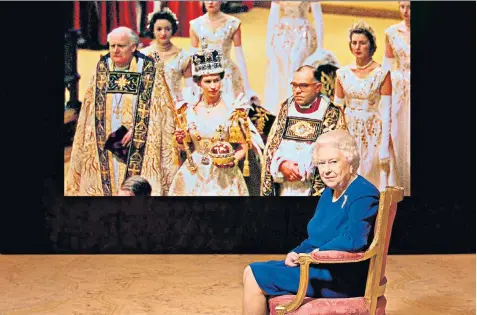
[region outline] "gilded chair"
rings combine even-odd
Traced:
[[[353,253],[338,251],[326,251],[309,254],[299,254],[298,260],[300,267],[300,280],[297,295],[286,295],[270,298],[268,302],[271,315],[282,315],[286,314],[305,315],[384,315],[387,301],[384,295],[386,286],[385,269],[392,228],[397,208],[397,203],[403,199],[404,191],[402,187],[392,187],[388,186],[385,191],[381,192],[373,239],[369,248],[364,252]],[[362,297],[329,299],[331,298],[310,298],[305,296],[308,287],[309,271],[310,264],[323,264],[354,263],[370,259],[370,261],[364,298]]]

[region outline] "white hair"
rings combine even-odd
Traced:
[[[333,130],[323,134],[319,136],[315,143],[313,148],[312,159],[314,165],[318,165],[318,153],[321,148],[326,146],[335,148],[340,150],[346,158],[348,163],[352,166],[353,173],[356,173],[360,164],[360,156],[358,152],[357,144],[354,138],[347,132],[343,130]]]
[[[120,34],[124,34],[128,35],[130,39],[130,43],[133,44],[138,45],[140,40],[139,36],[131,29],[127,27],[122,26],[112,30],[107,36],[107,41],[110,42],[110,37],[113,35]]]

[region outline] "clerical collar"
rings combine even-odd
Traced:
[[[116,65],[114,65],[114,69],[120,71],[124,71],[129,69],[130,65],[130,64],[127,65],[123,67],[120,67]]]
[[[295,101],[295,106],[296,110],[300,113],[312,113],[318,110],[320,103],[321,97],[318,96],[313,102],[307,105],[303,106],[298,105]]]

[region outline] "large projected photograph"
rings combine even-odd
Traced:
[[[382,192],[388,186],[403,186],[406,197],[411,195],[410,108],[410,2],[270,1],[74,1],[70,27],[65,32],[65,123],[64,196],[320,196],[325,188],[353,182],[354,178],[363,177]],[[351,135],[354,143],[332,141],[328,145],[338,149],[334,155],[323,156],[317,148],[327,141],[325,135],[335,129]]]

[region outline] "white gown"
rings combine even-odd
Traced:
[[[380,112],[380,102],[381,98],[380,89],[383,83],[387,73],[379,66],[373,70],[364,78],[360,78],[354,74],[350,66],[345,66],[337,70],[337,76],[345,95],[345,117],[350,134],[355,138],[361,158],[358,173],[372,183],[381,191],[385,190],[386,185],[395,185],[396,172],[395,167],[395,158],[391,147],[390,150],[390,171],[387,176],[380,168],[379,150],[382,136],[382,122]]]
[[[206,116],[202,116],[196,112],[192,104],[196,104],[200,98],[199,94],[194,103],[189,104],[186,113],[188,130],[192,141],[194,145],[194,150],[192,153],[192,158],[197,168],[196,172],[192,173],[189,168],[190,165],[188,159],[184,162],[176,174],[171,184],[168,196],[248,196],[249,192],[242,172],[237,165],[231,168],[219,168],[212,164],[212,161],[208,154],[209,150],[213,145],[212,140],[216,133],[217,129],[221,126],[225,132],[227,142],[229,134],[230,122],[230,118],[234,110],[233,99],[230,95],[223,94],[223,98],[226,108],[214,115]],[[248,119],[252,134],[252,144],[259,150],[263,149],[264,145],[257,131],[252,124]],[[202,162],[203,158],[209,158],[209,164],[203,164]]]
[[[274,115],[277,115],[281,103],[292,95],[290,84],[294,73],[317,48],[322,48],[322,17],[321,4],[318,2],[308,2],[280,1],[279,5],[272,1],[268,22],[267,38],[266,45],[267,62],[266,77],[264,95],[264,107]],[[307,15],[311,7],[315,23],[314,27],[309,23]],[[284,13],[280,18],[280,12]]]
[[[391,76],[393,85],[392,114],[391,134],[395,153],[398,173],[398,185],[404,187],[406,197],[410,195],[410,189],[411,183],[410,176],[410,152],[411,148],[410,143],[410,77],[410,45],[399,29],[402,27],[403,23],[399,23],[388,28],[385,32],[397,62],[397,69],[391,72]]]
[[[174,103],[183,100],[183,95],[182,95],[184,87],[183,82],[183,74],[190,62],[190,58],[188,54],[184,49],[180,49],[175,55],[164,63],[164,73],[171,95],[173,99]],[[156,49],[154,43],[146,48],[140,52],[151,57]]]
[[[231,95],[236,98],[241,93],[245,93],[244,81],[239,68],[232,60],[230,54],[233,43],[233,36],[242,22],[237,18],[229,15],[226,22],[215,30],[212,30],[207,15],[203,15],[189,22],[191,27],[197,35],[199,39],[199,47],[201,47],[203,41],[206,41],[208,49],[216,49],[222,51],[223,55],[222,61],[224,70],[224,77],[222,81],[222,92]]]

